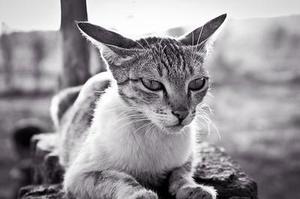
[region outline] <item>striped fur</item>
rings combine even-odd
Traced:
[[[202,103],[208,89],[208,74],[203,65],[205,60],[206,54],[207,39],[214,33],[223,22],[226,16],[222,15],[180,39],[164,38],[146,38],[135,41],[98,26],[83,22],[77,24],[82,33],[99,48],[109,67],[109,72],[97,75],[87,82],[82,88],[78,97],[60,124],[61,138],[61,159],[66,168],[64,183],[65,190],[68,194],[77,198],[98,199],[157,199],[158,195],[151,190],[167,182],[169,183],[169,192],[178,199],[216,199],[216,193],[214,188],[196,184],[192,177],[194,163],[193,156],[196,144],[194,126],[198,124],[194,118],[197,117],[197,106]],[[161,88],[155,91],[150,89],[143,83],[144,79],[158,81]],[[199,89],[191,90],[189,85],[196,79],[202,79],[204,83]],[[184,112],[184,117],[180,118],[179,112]]]
[[[50,112],[51,118],[56,128],[59,128],[61,120],[63,116],[72,105],[78,96],[81,89],[81,86],[79,86],[75,87],[67,88],[61,91],[52,98],[51,103]]]

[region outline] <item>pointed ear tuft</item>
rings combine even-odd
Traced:
[[[132,58],[137,54],[137,44],[136,42],[117,33],[103,28],[99,26],[91,24],[92,23],[81,21],[76,21],[76,24],[81,33],[90,41],[96,46],[98,47],[101,52],[102,56],[109,62],[111,67],[116,66],[122,65],[124,62],[128,61]]]
[[[227,14],[223,14],[211,20],[202,26],[196,29],[182,38],[179,39],[179,41],[185,45],[189,46],[193,46],[202,45],[210,38],[223,23],[225,20],[227,16]]]
[[[126,38],[119,34],[96,25],[94,25],[88,22],[82,21],[76,21],[76,24],[79,29],[83,35],[97,45],[97,41],[104,45],[108,45],[114,46],[119,48],[128,49],[133,48],[136,46],[136,42],[130,39]]]

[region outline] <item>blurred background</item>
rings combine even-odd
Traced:
[[[211,118],[217,128],[210,126],[211,130],[208,140],[224,148],[258,184],[259,197],[267,199],[283,199],[300,198],[300,111],[300,2],[296,0],[261,1],[257,0],[234,1],[174,0],[157,1],[115,0],[110,1],[98,0],[87,0],[87,18],[92,22],[108,28],[114,29],[127,36],[134,37],[153,34],[179,36],[201,25],[208,20],[224,13],[228,13],[229,18],[216,38],[213,49],[206,65],[213,79],[212,96],[209,100],[213,111]],[[14,144],[18,138],[14,135],[24,120],[39,124],[40,130],[51,131],[52,127],[49,115],[50,98],[64,85],[65,64],[73,64],[71,60],[66,60],[67,48],[65,42],[68,38],[63,23],[63,4],[68,7],[68,0],[29,0],[25,1],[9,0],[0,0],[0,171],[0,199],[10,199],[15,197],[15,191],[21,177],[18,167],[20,160],[26,157]],[[95,48],[86,43],[85,50],[88,58],[85,66],[93,74],[106,69]],[[77,0],[79,11],[86,8],[80,6],[83,0]]]

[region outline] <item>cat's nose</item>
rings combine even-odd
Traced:
[[[186,109],[181,109],[183,110],[174,110],[173,109],[172,114],[176,116],[180,122],[180,123],[186,118],[189,113],[190,112]]]

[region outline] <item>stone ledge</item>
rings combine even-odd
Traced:
[[[63,167],[59,164],[59,159],[58,154],[57,154],[55,145],[57,140],[56,139],[56,134],[54,133],[44,133],[33,137],[32,142],[32,148],[34,167],[34,173],[33,180],[35,184],[54,184],[62,182],[63,178],[64,171]]]
[[[214,186],[217,190],[219,195],[218,199],[227,199],[241,198],[257,199],[257,187],[256,183],[243,172],[236,162],[233,161],[224,151],[224,150],[208,144],[206,143],[202,143],[200,149],[200,156],[202,160],[200,162],[196,168],[195,174],[195,178],[196,182]]]
[[[218,192],[218,199],[257,199],[257,186],[255,182],[246,175],[234,161],[221,149],[206,143],[201,143],[200,146],[199,156],[201,161],[196,168],[194,178],[199,183],[214,186]],[[35,151],[35,174],[37,181],[35,182],[43,185],[40,185],[23,187],[19,193],[19,198],[24,199],[65,199],[67,198],[63,192],[61,184],[63,177],[63,170],[58,161],[58,156],[55,154],[53,145],[55,141],[52,137],[56,134],[43,134],[35,138],[33,142]],[[172,197],[167,194],[167,187],[162,187],[159,192],[160,199],[171,199]],[[51,145],[51,139],[53,142]],[[47,140],[46,142],[42,140]]]
[[[67,199],[67,198],[62,190],[62,186],[59,184],[54,184],[52,185],[31,185],[24,187],[19,190],[19,198],[30,199]]]

